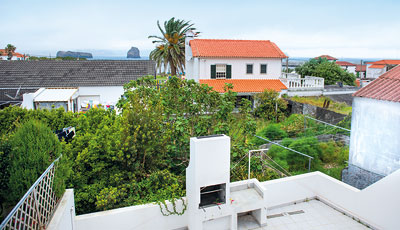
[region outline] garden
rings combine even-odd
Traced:
[[[13,106],[0,110],[0,164],[3,169],[0,174],[0,201],[4,210],[15,205],[29,187],[54,160],[61,156],[58,175],[59,180],[55,183],[59,197],[65,188],[74,188],[77,215],[81,214],[152,202],[160,202],[185,196],[185,170],[189,162],[189,137],[215,134],[225,134],[231,137],[231,181],[247,179],[248,150],[256,149],[267,142],[253,136],[256,134],[269,140],[279,141],[281,145],[312,156],[311,171],[321,171],[338,179],[348,157],[348,147],[337,140],[319,141],[317,136],[331,134],[349,135],[349,133],[309,120],[298,114],[289,115],[286,111],[286,103],[276,92],[268,91],[258,95],[257,106],[253,111],[250,100],[243,99],[240,104],[239,111],[235,111],[236,93],[232,91],[232,85],[226,84],[225,94],[219,94],[206,85],[173,77],[161,85],[150,77],[145,77],[125,85],[125,94],[118,104],[120,112],[98,108],[91,109],[85,113],[65,112],[61,109],[53,110],[28,110]],[[258,154],[251,158],[251,168],[252,176],[262,181],[308,172],[308,158],[273,144],[267,153]],[[71,126],[76,128],[76,136],[70,141],[58,141],[53,131]],[[349,128],[351,119],[347,118],[338,125]]]

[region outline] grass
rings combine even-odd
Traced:
[[[309,104],[320,107],[323,107],[325,101],[330,101],[330,105],[327,109],[335,112],[347,115],[351,113],[352,111],[352,107],[347,105],[346,103],[340,102],[336,102],[327,97],[323,96],[317,97],[301,97],[296,96],[289,98],[292,100],[300,103],[304,103]]]

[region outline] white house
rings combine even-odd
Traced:
[[[63,107],[67,110],[77,112],[101,105],[105,107],[114,107],[120,98],[124,93],[123,85],[142,76],[154,74],[155,66],[155,62],[148,60],[129,60],[125,61],[115,60],[82,60],[76,61],[54,60],[31,60],[27,61],[0,61],[0,105],[19,104],[26,108],[50,108]]]
[[[367,63],[366,77],[369,78],[377,78],[392,68],[397,65],[400,65],[400,60],[379,60],[381,61],[371,62]]]
[[[287,57],[278,47],[276,44],[268,40],[243,40],[211,39],[195,39],[192,31],[188,31],[186,35],[185,47],[186,65],[186,79],[193,79],[197,82],[203,83],[213,87],[217,92],[223,92],[223,86],[227,83],[233,84],[233,91],[248,95],[259,92],[263,92],[266,89],[272,89],[279,92],[287,88],[279,79],[282,73],[282,59]]]
[[[355,93],[352,105],[353,106],[350,143],[349,164],[349,168],[343,172],[343,181],[359,188],[363,188],[392,173],[400,168],[400,70],[400,65],[390,70]]]
[[[336,65],[337,64],[343,69],[348,71],[346,72],[353,73],[355,76],[356,74],[356,66],[358,65],[345,61],[336,61]]]

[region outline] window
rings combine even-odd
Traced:
[[[247,64],[246,67],[246,73],[248,74],[252,74],[253,72],[253,64]]]
[[[224,65],[218,64],[220,65],[216,65],[216,79],[222,79],[226,78],[226,65]]]
[[[260,73],[262,74],[266,74],[267,72],[267,64],[261,64],[260,67]]]
[[[217,64],[215,65],[211,65],[211,79],[230,79],[231,77],[232,67],[231,65],[221,64]]]

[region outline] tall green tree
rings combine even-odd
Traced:
[[[14,51],[15,53],[16,47],[11,44],[8,44],[5,48],[5,52],[7,53],[8,59],[9,60],[11,60],[13,56]]]
[[[342,82],[347,85],[355,85],[355,75],[344,70],[340,66],[334,62],[330,62],[325,58],[320,58],[318,59],[311,59],[307,62],[300,66],[296,67],[295,71],[302,76],[310,76],[321,77],[325,79],[325,84],[329,85],[334,84],[338,82]]]
[[[151,41],[158,46],[150,53],[150,59],[155,61],[158,67],[164,66],[164,69],[169,66],[171,70],[171,73],[173,76],[177,74],[177,71],[181,71],[183,72],[185,64],[185,35],[188,30],[196,30],[193,26],[189,21],[180,20],[173,17],[169,20],[164,22],[163,28],[157,20],[157,25],[161,33],[161,36],[156,35],[152,35],[147,38],[155,40]]]

